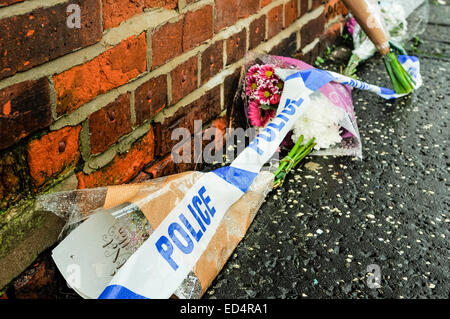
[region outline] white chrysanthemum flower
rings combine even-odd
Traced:
[[[340,108],[335,106],[326,96],[320,92],[311,95],[311,100],[309,104],[305,106],[305,112],[295,124],[294,126],[292,139],[295,143],[302,134],[304,137],[304,143],[306,143],[314,137],[317,144],[314,148],[317,150],[322,149],[326,149],[333,145],[342,141],[342,140],[339,122],[345,117],[345,111]]]

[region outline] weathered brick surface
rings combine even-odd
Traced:
[[[120,137],[131,132],[131,125],[130,94],[128,93],[120,96],[113,102],[89,116],[89,126],[91,150],[91,154],[97,154],[106,151],[108,147],[116,143]]]
[[[237,14],[238,12],[237,8],[240,0],[215,0],[215,9],[216,13],[215,24],[215,31],[216,33],[225,28],[232,25],[236,22],[238,18]]]
[[[82,172],[78,173],[77,176],[79,183],[79,188],[90,188],[111,185],[117,185],[127,183],[134,177],[149,163],[153,160],[154,154],[154,136],[153,129],[150,128],[149,132],[142,138],[133,144],[131,148],[124,154],[117,155],[110,164],[103,168],[90,174],[86,174]]]
[[[239,19],[248,17],[249,16],[256,13],[258,11],[259,7],[259,0],[239,0],[238,9],[238,17]]]
[[[171,153],[163,158],[154,163],[150,166],[144,170],[151,178],[156,178],[176,173],[177,166],[174,162]]]
[[[209,5],[205,5],[205,6],[195,11],[190,11],[186,13],[184,24],[183,33],[183,37],[182,41],[183,45],[183,50],[187,51],[202,42],[209,39],[213,37],[213,7]]]
[[[141,73],[146,71],[147,50],[145,32],[137,37],[133,36],[123,41],[118,45],[90,61],[86,63],[54,76],[53,79],[57,95],[57,114],[61,115],[72,112],[98,95],[124,84]]]
[[[52,299],[57,291],[58,287],[57,283],[55,279],[56,273],[58,271],[55,264],[52,260],[49,254],[45,255],[39,256],[37,260],[25,271],[17,278],[14,281],[12,285],[15,298],[20,299]]]
[[[224,96],[228,97],[224,100],[224,108],[228,110],[232,107],[233,100],[238,91],[239,86],[239,82],[241,73],[241,69],[237,69],[237,70],[226,78],[224,82]]]
[[[244,57],[247,50],[247,32],[245,28],[243,29],[226,40],[227,65],[231,64],[238,61]]]
[[[223,41],[218,41],[213,44],[206,50],[202,53],[201,62],[201,79],[202,83],[206,83],[209,79],[221,71],[223,67]]]
[[[313,10],[320,6],[321,5],[329,1],[330,0],[312,0],[312,5],[311,10]]]
[[[282,41],[270,51],[270,54],[290,57],[294,55],[296,51],[297,47],[297,37],[296,33],[292,33],[290,37]]]
[[[16,3],[25,1],[23,0],[1,0],[0,3],[0,7],[5,6],[6,6]]]
[[[70,2],[81,6],[81,29],[75,28],[72,29],[67,26],[67,18],[69,14],[65,12],[69,2],[60,4],[54,6],[49,8],[40,8],[29,13],[0,20],[0,79],[31,68],[71,52],[76,49],[86,47],[99,41],[102,34],[102,28],[100,22],[99,0],[79,0]]]
[[[19,196],[20,198],[20,192],[22,188],[21,174],[17,171],[17,167],[20,165],[14,155],[10,153],[5,153],[0,155],[0,209],[3,209],[16,201]]]
[[[50,99],[49,84],[46,78],[39,79],[41,80],[23,82],[6,88],[0,91],[0,149],[8,147],[17,142],[31,133],[48,126],[53,122],[51,108]]]
[[[299,14],[298,1],[296,0],[292,0],[285,4],[285,25],[286,27],[290,25],[298,18]]]
[[[348,14],[348,10],[344,3],[340,0],[330,0],[325,6],[324,12],[326,20],[329,21],[333,19],[337,16],[339,15],[343,15],[344,16]]]
[[[152,79],[141,85],[135,92],[135,102],[136,124],[139,125],[147,120],[152,118],[159,112],[167,106],[167,75],[162,75]]]
[[[165,120],[163,124],[158,126],[159,132],[157,133],[158,137],[158,146],[157,155],[162,156],[170,153],[173,146],[179,142],[171,140],[172,131],[177,128],[185,128],[194,134],[194,120],[201,120],[206,123],[219,115],[221,110],[220,101],[220,87],[216,87],[209,91],[199,99],[181,108],[173,115]]]
[[[146,7],[153,8],[158,8],[173,9],[177,8],[178,2],[178,0],[145,0],[145,3]]]
[[[261,7],[265,7],[266,6],[272,2],[272,0],[261,0]]]
[[[268,14],[268,37],[271,38],[279,33],[283,28],[283,5],[280,5],[270,10]]]
[[[305,47],[308,44],[318,37],[320,37],[324,31],[325,22],[325,17],[323,14],[321,15],[315,19],[310,21],[302,27],[300,32],[301,34],[301,48]]]
[[[162,26],[152,33],[151,39],[152,45],[152,69],[162,65],[169,60],[181,54],[183,50],[182,43],[183,45],[183,30],[184,20],[182,19],[177,22],[173,23],[167,23]]]
[[[138,14],[143,12],[145,4],[143,0],[102,0],[102,7],[104,28],[107,29],[118,26],[121,22],[125,21],[134,16]]]
[[[79,134],[82,126],[77,126],[75,127],[66,127],[57,131],[45,135],[39,139],[34,140],[29,143],[28,150],[28,162],[31,176],[34,180],[37,186],[44,184],[50,177],[67,170],[75,165],[78,160],[80,155],[78,150],[79,144]]]
[[[259,18],[254,20],[250,25],[249,38],[249,50],[253,49],[265,40],[266,28],[266,16],[264,15]]]
[[[306,0],[301,0],[300,3],[300,16],[302,16],[308,12],[308,2],[310,1]]]
[[[182,98],[197,88],[197,80],[198,66],[197,57],[195,56],[188,60],[184,63],[178,66],[171,72],[172,86],[172,104],[174,104]]]

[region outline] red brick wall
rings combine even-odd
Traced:
[[[76,176],[79,188],[131,182],[136,178],[154,177],[194,168],[188,165],[176,166],[170,160],[171,132],[178,126],[192,127],[194,120],[200,119],[220,129],[226,127],[226,111],[237,88],[237,81],[247,51],[256,50],[290,56],[298,50],[309,61],[320,53],[321,47],[342,30],[342,18],[347,11],[340,1],[292,0],[62,0],[48,4],[25,0],[0,0],[0,211],[5,210],[25,197],[42,192],[70,176]],[[69,4],[79,4],[81,11],[81,28],[69,28],[66,23],[70,13],[65,12]]]

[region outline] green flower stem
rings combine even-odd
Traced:
[[[398,60],[396,55],[392,51],[384,56],[384,63],[388,74],[394,87],[394,90],[398,93],[409,93],[413,91],[414,87],[412,83],[415,83],[410,75],[403,67]]]
[[[312,150],[316,144],[314,138],[310,140],[305,144],[301,145],[305,137],[301,136],[300,137],[292,149],[286,157],[282,159],[278,168],[274,174],[275,175],[274,188],[281,186],[285,178],[289,171],[301,162]]]

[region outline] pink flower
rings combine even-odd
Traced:
[[[271,105],[275,105],[279,104],[281,97],[279,94],[274,94],[270,99],[270,103]]]
[[[256,101],[254,101],[250,103],[249,108],[248,115],[250,122],[252,126],[260,127],[264,127],[275,115],[275,110],[264,110],[260,108],[260,104]]]
[[[346,25],[349,33],[352,35],[353,35],[355,27],[357,23],[356,19],[353,17],[351,17],[348,21]]]
[[[275,78],[276,77],[274,67],[270,65],[264,65],[259,69],[258,73],[260,76],[262,80],[271,80]]]
[[[258,86],[256,78],[253,76],[247,76],[246,85],[246,95],[249,96],[253,96],[253,95],[258,88]]]
[[[258,72],[260,70],[261,66],[257,64],[256,64],[249,68],[249,70],[247,72],[247,77],[251,77],[255,76]]]
[[[264,84],[266,85],[261,86],[258,90],[257,95],[258,99],[261,104],[277,104],[275,103],[271,103],[271,101],[275,93],[275,88],[274,86],[267,83]]]

